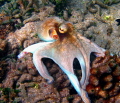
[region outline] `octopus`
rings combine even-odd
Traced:
[[[105,55],[105,50],[81,35],[82,34],[77,33],[75,29],[73,24],[71,22],[65,21],[61,19],[58,17],[49,17],[41,24],[39,29],[37,30],[36,31],[41,39],[43,41],[35,44],[33,44],[24,49],[18,56],[19,59],[23,57],[28,53],[32,53],[33,55],[33,62],[40,75],[48,81],[48,83],[52,83],[54,79],[53,78],[48,72],[46,66],[43,64],[42,59],[43,58],[49,58],[53,60],[64,72],[68,77],[71,83],[77,92],[85,103],[90,103],[90,100],[86,91],[86,86],[88,83],[88,81],[90,73],[90,55],[93,51],[95,55],[98,56],[104,57]],[[78,59],[79,62],[81,67],[82,75],[80,82],[74,72],[73,65],[73,61],[75,58]]]

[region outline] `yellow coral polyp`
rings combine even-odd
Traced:
[[[111,23],[115,20],[114,19],[113,15],[104,15],[103,18],[106,22]]]
[[[103,19],[106,20],[114,21],[113,20],[113,16],[111,15],[104,15]]]

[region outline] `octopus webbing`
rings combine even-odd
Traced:
[[[45,66],[42,61],[42,58],[49,58],[53,60],[64,72],[68,77],[71,83],[77,92],[85,103],[90,103],[90,100],[85,89],[86,89],[86,85],[88,84],[88,81],[90,73],[90,56],[91,52],[93,52],[98,56],[102,56],[102,58],[105,54],[105,50],[92,42],[75,31],[73,24],[69,22],[63,20],[57,17],[49,17],[51,18],[47,18],[39,27],[41,28],[37,29],[36,28],[36,32],[43,41],[44,42],[40,42],[27,47],[18,55],[18,58],[22,58],[26,53],[32,53],[33,55],[33,62],[36,68],[42,77],[48,80],[48,83],[52,83],[53,79],[54,80],[52,76],[50,76]],[[80,82],[74,72],[73,67],[73,61],[76,57],[77,58],[80,64],[82,72],[82,76]]]

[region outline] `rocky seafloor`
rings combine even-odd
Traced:
[[[2,0],[3,5],[0,9],[0,44],[1,42],[0,49],[0,103],[83,103],[80,96],[76,92],[70,83],[69,79],[67,77],[58,66],[52,60],[44,58],[43,61],[47,68],[50,74],[54,77],[54,81],[52,84],[48,84],[45,79],[40,76],[33,64],[32,59],[32,55],[28,54],[23,58],[19,60],[17,56],[23,49],[32,44],[39,42],[40,40],[36,34],[32,33],[32,30],[28,30],[27,32],[21,33],[16,34],[15,32],[19,31],[19,30],[24,24],[33,22],[38,21],[42,21],[46,18],[52,16],[58,16],[64,19],[73,23],[76,29],[76,31],[80,33],[100,46],[111,52],[115,56],[110,56],[108,52],[104,58],[97,58],[92,62],[91,69],[91,73],[88,85],[86,89],[92,102],[93,103],[119,103],[120,101],[120,26],[119,22],[120,16],[120,4],[119,0],[114,1],[110,0],[81,0],[83,1],[76,0],[66,1],[64,2],[60,0],[48,0],[27,0],[27,3],[23,0],[13,0],[10,2],[4,4]],[[81,78],[81,72],[79,64],[76,59],[74,61],[74,66],[75,72],[79,79]]]

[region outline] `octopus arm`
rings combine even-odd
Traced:
[[[82,54],[80,52],[76,57],[78,60],[81,66],[82,73],[82,77],[80,81],[80,84],[83,85],[86,78],[86,66],[85,62],[86,62]]]
[[[60,67],[65,73],[68,77],[73,86],[78,93],[80,95],[81,95],[80,86],[79,82],[75,74],[73,73],[75,72],[71,72],[67,70],[68,69],[63,67],[65,66],[62,66],[59,64]]]
[[[23,57],[28,53],[35,53],[33,52],[37,51],[37,49],[41,49],[45,47],[47,45],[53,42],[39,42],[41,43],[37,43],[29,46],[22,51],[18,56],[18,58],[22,58]]]
[[[85,103],[91,103],[91,102],[86,91],[83,89],[81,89],[81,97],[84,102]]]
[[[33,54],[33,62],[36,68],[40,74],[43,78],[47,79],[48,84],[49,83],[52,83],[53,81],[53,77],[49,75],[48,71],[47,70],[47,69],[43,63],[41,59],[43,58],[42,53],[41,55],[42,51],[41,53],[39,50],[34,53]]]
[[[82,72],[82,77],[80,83],[83,89],[86,89],[86,86],[88,84],[89,75],[90,75],[90,56],[87,57],[87,55],[84,55],[84,58],[85,58],[85,66],[86,66],[86,69],[85,69],[86,71],[84,71]],[[83,75],[85,74],[85,79]],[[82,81],[82,80],[84,80]],[[83,81],[85,81],[83,82]]]
[[[71,83],[77,92],[81,97],[84,102],[86,103],[90,103],[90,100],[85,90],[82,89],[80,84],[78,80],[76,75],[74,74],[72,62],[73,62],[73,57],[72,59],[71,55],[69,59],[65,58],[67,59],[64,58],[62,61],[62,63],[60,62],[55,60],[55,61],[60,67],[68,77]],[[81,59],[79,59],[82,65],[83,66],[85,66],[83,58]],[[85,78],[85,70],[84,72],[85,69],[85,67],[82,68],[84,69],[83,71],[82,69],[83,73],[83,74]],[[63,57],[65,57],[64,55]],[[69,58],[69,55],[68,56]]]
[[[86,91],[82,89],[78,80],[75,74],[67,70],[67,68],[63,68],[65,67],[59,65],[64,72],[65,72],[69,79],[71,83],[77,92],[81,97],[84,102],[86,103],[90,103],[90,100]]]
[[[104,49],[100,47],[94,43],[92,42],[88,39],[80,35],[78,35],[78,37],[81,43],[82,47],[82,49],[80,49],[82,53],[85,60],[86,66],[86,79],[84,79],[85,80],[84,83],[81,81],[80,81],[82,88],[84,88],[85,90],[87,83],[88,85],[88,80],[90,73],[90,65],[89,67],[90,63],[90,56],[91,52],[93,52],[97,55],[95,56],[100,56],[104,57],[105,55],[105,49]],[[82,80],[84,80],[82,79],[80,79]]]
[[[96,56],[100,56],[104,57],[105,56],[105,52],[106,50],[105,49],[100,47],[96,44],[92,42],[88,39],[87,38],[80,35],[78,35],[78,39],[79,37],[81,44],[82,42],[83,47],[89,56],[91,52],[95,52]]]
[[[38,71],[41,75],[43,77],[48,80],[48,83],[50,83],[54,80],[53,79],[49,74],[46,68],[42,62],[41,60],[42,56],[43,55],[39,53],[43,53],[39,51],[44,50],[45,47],[51,43],[53,42],[42,42],[40,43],[34,44],[30,46],[29,46],[22,51],[18,56],[18,58],[22,58],[26,53],[33,53],[33,62]]]

